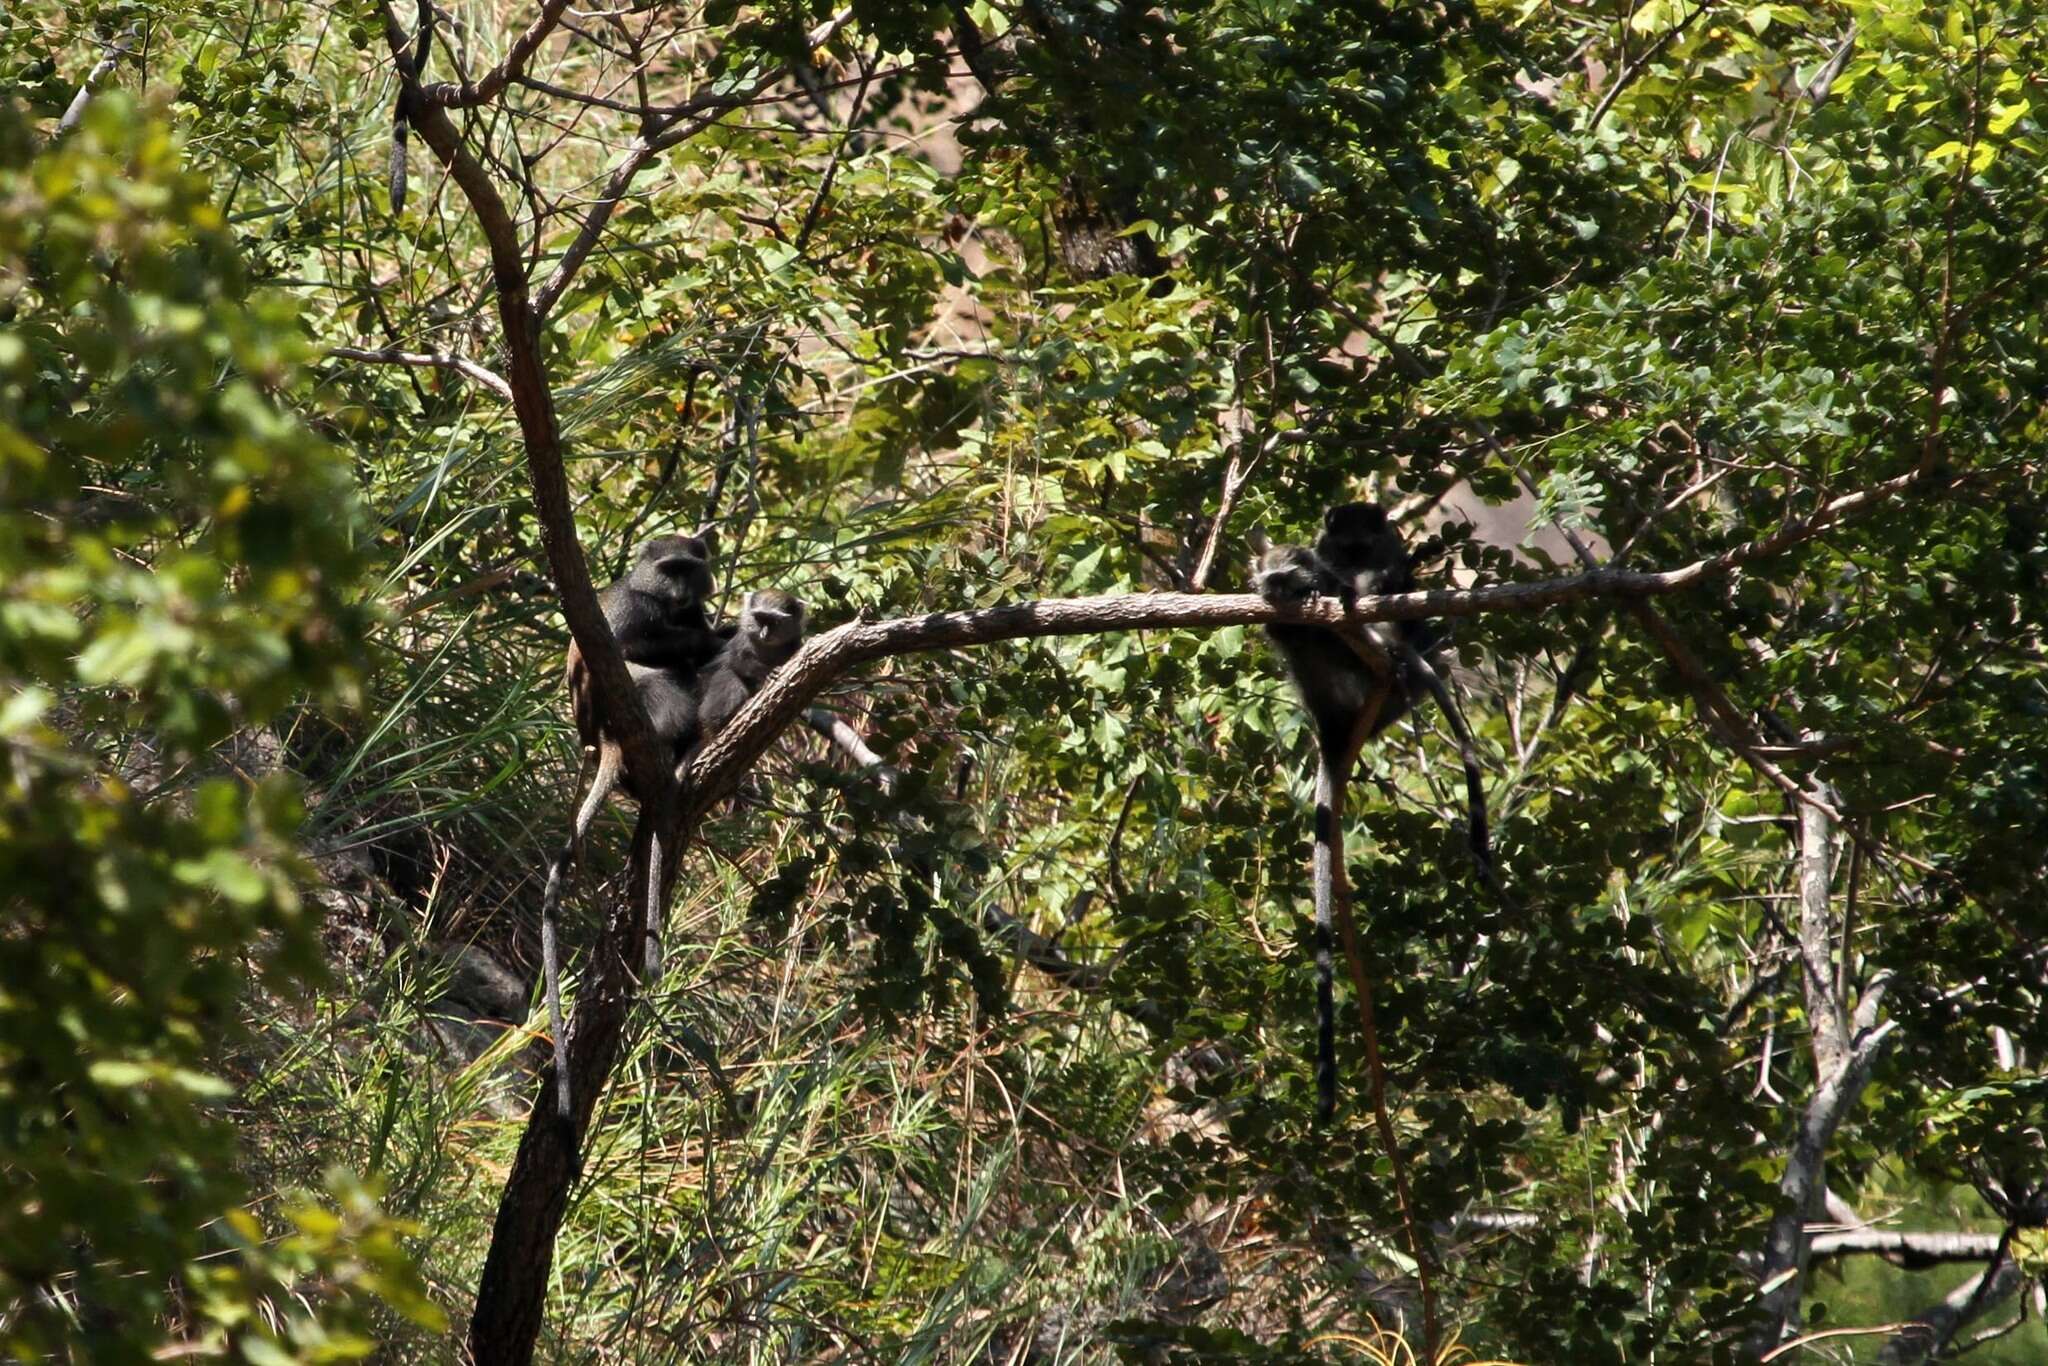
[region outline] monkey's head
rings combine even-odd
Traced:
[[[1340,577],[1350,579],[1361,573],[1373,573],[1388,581],[1400,580],[1409,565],[1408,555],[1397,531],[1389,525],[1385,510],[1377,504],[1352,503],[1334,506],[1325,511],[1323,530],[1315,545],[1315,553]]]
[[[793,653],[804,632],[806,610],[802,602],[790,593],[771,589],[751,591],[746,597],[740,616],[740,629],[764,656],[785,658]]]
[[[1316,557],[1307,547],[1295,545],[1267,546],[1253,563],[1252,576],[1255,591],[1268,602],[1283,606],[1299,605],[1318,592],[1322,584]]]
[[[652,538],[640,547],[629,575],[632,588],[662,600],[672,614],[698,606],[710,598],[714,585],[710,564],[717,547],[715,537],[708,532],[700,536],[669,535]]]
[[[1385,510],[1376,503],[1348,503],[1327,508],[1323,518],[1323,536],[1333,541],[1348,544],[1364,544],[1386,535],[1388,524]]]

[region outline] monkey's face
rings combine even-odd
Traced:
[[[636,558],[636,579],[645,582],[645,590],[667,599],[672,610],[685,610],[704,602],[713,592],[713,579],[710,566],[711,548],[704,538],[676,535],[653,538],[641,547]]]
[[[743,613],[744,625],[750,636],[764,646],[788,646],[800,639],[804,630],[805,612],[803,604],[792,595],[776,590],[762,590],[748,594]]]
[[[1255,591],[1267,601],[1276,605],[1298,605],[1316,594],[1320,585],[1317,563],[1312,553],[1305,547],[1288,545],[1272,547],[1254,562],[1252,577]]]

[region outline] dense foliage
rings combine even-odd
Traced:
[[[868,663],[819,699],[866,747],[794,726],[688,853],[661,984],[635,998],[550,1262],[543,1359],[1331,1360],[1465,1345],[1522,1362],[1735,1360],[1811,1334],[1782,1359],[1922,1360],[2031,1313],[2048,1247],[2042,874],[2048,853],[2048,485],[2043,479],[2046,13],[2005,4],[1089,3],[449,4],[415,81],[412,5],[99,1],[0,13],[0,855],[9,874],[0,981],[0,1339],[19,1357],[221,1351],[449,1359],[473,1298],[546,1051],[532,1003],[540,878],[574,799],[548,443],[558,431],[578,539],[601,585],[648,533],[717,524],[727,588],[790,587],[824,628],[1037,598],[1242,591],[1251,530],[1305,537],[1326,504],[1373,497],[1396,509],[1431,587],[1464,591],[1610,568],[1684,573],[1676,591],[1622,597],[1602,578],[1538,613],[1490,599],[1455,622],[1456,686],[1477,739],[1503,886],[1475,876],[1452,732],[1427,708],[1368,751],[1354,794],[1350,862],[1400,1153],[1374,1129],[1364,1036],[1340,1017],[1345,1106],[1313,1125],[1306,730],[1255,625],[1046,637]],[[630,886],[624,807],[588,856],[571,977],[581,985]],[[411,109],[403,209],[388,190],[393,108]],[[2034,1324],[1979,1354],[2039,1355]]]
[[[0,1220],[0,1290],[11,1306],[0,1340],[26,1359],[68,1349],[96,1361],[143,1360],[169,1315],[194,1344],[270,1360],[356,1357],[371,1341],[346,1327],[360,1314],[314,1316],[285,1297],[300,1276],[321,1275],[340,1291],[379,1291],[431,1320],[394,1229],[349,1177],[334,1177],[339,1212],[300,1196],[280,1213],[292,1231],[272,1241],[242,1202],[219,1102],[230,1089],[205,1069],[252,987],[312,976],[320,963],[315,921],[297,886],[308,872],[292,843],[301,803],[279,774],[244,785],[210,757],[231,733],[354,691],[369,618],[359,594],[361,503],[344,465],[276,400],[302,347],[282,298],[257,299],[207,180],[186,170],[163,122],[107,99],[62,146],[37,154],[37,131],[11,107],[0,111],[0,478],[8,495],[0,526],[0,665],[10,686],[0,720],[0,864],[9,911],[0,947],[0,1044],[7,1199]]]

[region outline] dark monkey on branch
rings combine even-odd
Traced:
[[[704,607],[714,588],[711,561],[718,549],[715,533],[708,531],[698,536],[667,535],[643,543],[627,573],[599,594],[599,604],[628,664],[693,675],[716,659],[731,632],[713,629]],[[579,647],[572,642],[567,655],[566,681],[580,744],[586,750],[598,748],[604,726],[598,699]]]
[[[1314,727],[1317,745],[1312,879],[1315,917],[1318,1010],[1317,1119],[1324,1122],[1335,1111],[1336,1085],[1332,927],[1337,915],[1350,919],[1343,851],[1342,819],[1347,784],[1361,747],[1409,708],[1409,687],[1396,665],[1395,637],[1409,626],[1419,638],[1427,629],[1422,623],[1376,624],[1345,632],[1322,626],[1273,623],[1266,627]],[[1314,548],[1291,545],[1265,547],[1253,570],[1256,592],[1276,606],[1298,606],[1316,597],[1334,594],[1350,604],[1358,595],[1408,591],[1413,575],[1405,548],[1378,505],[1350,504],[1329,509]]]
[[[1482,877],[1492,883],[1492,864],[1481,778],[1467,729],[1434,664],[1443,644],[1438,628],[1428,621],[1411,620],[1340,628],[1276,622],[1266,626],[1314,726],[1318,748],[1312,869],[1318,982],[1317,1119],[1328,1120],[1336,1103],[1332,942],[1333,920],[1351,937],[1352,918],[1343,852],[1343,811],[1349,780],[1362,746],[1410,710],[1420,691],[1436,698],[1459,739],[1467,786],[1471,846]],[[1254,571],[1255,590],[1275,606],[1297,606],[1317,596],[1336,595],[1348,610],[1360,596],[1402,593],[1414,590],[1412,559],[1381,508],[1370,503],[1330,507],[1315,546],[1264,546]]]
[[[675,762],[680,766],[726,727],[772,672],[790,659],[800,647],[806,612],[800,600],[781,590],[760,590],[747,594],[738,620],[716,631],[726,642],[716,659],[680,697],[664,701],[676,728],[672,734],[657,717],[656,730],[674,745]],[[661,914],[663,888],[666,880],[662,850],[658,844],[649,869],[649,921],[644,940],[642,982],[649,987],[658,980],[662,971],[657,918]]]
[[[710,564],[716,539],[708,533],[700,537],[673,535],[654,538],[640,547],[628,572],[599,594],[599,602],[657,736],[669,746],[672,763],[685,758],[697,735],[700,674],[724,648],[724,638],[710,625],[703,604],[714,588]],[[559,905],[568,875],[594,817],[616,787],[638,798],[620,746],[610,735],[598,696],[579,648],[572,642],[567,655],[566,678],[574,720],[591,780],[565,842],[550,867],[542,907],[543,974],[555,1054],[557,1111],[572,1155],[575,1151],[567,1042],[560,1002]]]

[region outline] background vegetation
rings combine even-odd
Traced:
[[[650,533],[717,524],[725,592],[788,586],[830,626],[1081,595],[1240,592],[1250,530],[1304,539],[1325,504],[1363,496],[1394,507],[1456,623],[1457,683],[1481,750],[1505,897],[1472,875],[1456,746],[1430,710],[1369,750],[1353,800],[1352,868],[1411,1210],[1366,1105],[1364,1042],[1341,1016],[1345,1105],[1313,1126],[1306,736],[1255,623],[1071,635],[882,658],[838,679],[700,831],[668,915],[668,976],[632,1002],[547,1270],[540,1360],[1355,1360],[1466,1347],[1527,1363],[1777,1359],[2037,1359],[2047,1216],[2043,868],[2048,855],[2048,498],[2041,475],[2048,308],[2042,9],[2029,3],[1399,3],[1272,0],[617,4],[454,0],[414,81],[411,4],[88,0],[0,10],[0,1339],[17,1359],[457,1360],[479,1331],[478,1285],[548,1048],[533,997],[541,878],[573,803],[576,757],[557,678],[577,599],[543,530],[560,487],[598,584]],[[632,882],[624,807],[590,851],[570,934],[582,983]],[[1707,565],[1648,600],[1593,578],[1538,612],[1484,597],[1497,584]],[[410,130],[402,208],[387,163],[398,107]]]

